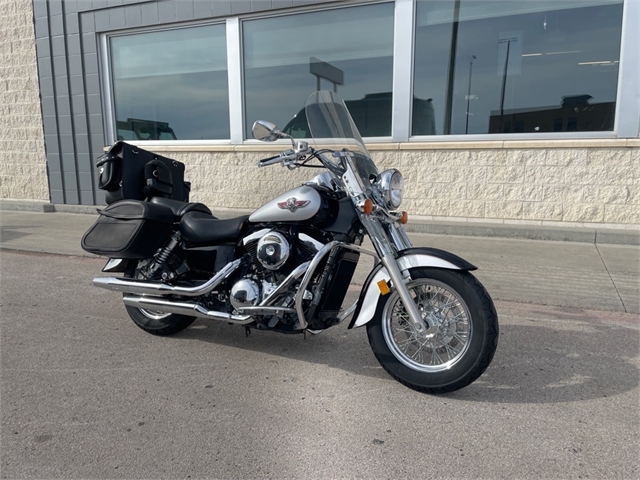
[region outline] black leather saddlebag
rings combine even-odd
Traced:
[[[135,199],[140,200],[156,196],[188,202],[190,184],[184,181],[185,164],[175,160],[161,156],[121,141],[113,145],[109,151],[97,159],[96,164],[98,171],[98,187],[106,192],[106,203],[110,204],[125,199]]]
[[[124,200],[113,204],[100,211],[100,217],[82,238],[81,245],[84,250],[90,253],[114,258],[135,259],[142,259],[152,257],[166,239],[171,229],[174,214],[170,208],[160,205],[134,200]]]

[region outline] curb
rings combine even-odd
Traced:
[[[640,230],[631,230],[596,228],[514,225],[462,222],[456,222],[413,220],[405,226],[406,232],[411,233],[441,235],[472,236],[483,237],[521,239],[547,241],[559,241],[584,243],[640,246]],[[58,212],[60,213],[97,214],[97,210],[106,207],[102,205],[78,205],[52,204],[47,202],[4,200],[0,200],[0,211],[24,211],[44,213]],[[238,215],[249,213],[253,210],[222,208],[216,208],[216,215],[220,218],[231,218]]]

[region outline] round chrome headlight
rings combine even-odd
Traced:
[[[383,198],[388,209],[395,210],[401,205],[403,197],[403,178],[401,172],[396,169],[389,169],[380,173],[378,182],[379,191]]]

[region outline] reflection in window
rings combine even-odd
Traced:
[[[318,89],[336,90],[345,101],[362,136],[391,136],[393,45],[393,3],[385,3],[245,21],[243,27],[245,111],[245,134],[250,135],[252,123],[258,119],[271,120],[285,131],[299,138],[309,136],[303,107],[309,95]]]
[[[414,83],[414,99],[430,99],[434,116],[435,134],[529,133],[534,132],[601,131],[613,130],[620,49],[622,10],[622,0],[524,0],[517,2],[493,0],[417,0]],[[428,135],[417,117],[414,106],[412,135]]]
[[[220,25],[203,26],[114,37],[110,38],[112,73],[116,122],[116,135],[118,140],[176,140],[225,139],[230,138],[228,95],[228,86],[225,25]]]

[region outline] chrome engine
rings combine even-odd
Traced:
[[[251,271],[232,286],[230,300],[233,307],[238,310],[257,305],[273,292],[288,275],[297,267],[303,263],[312,259],[323,245],[323,243],[304,233],[292,233],[284,230],[264,229],[244,238],[243,243],[247,252],[252,258],[252,264]]]

